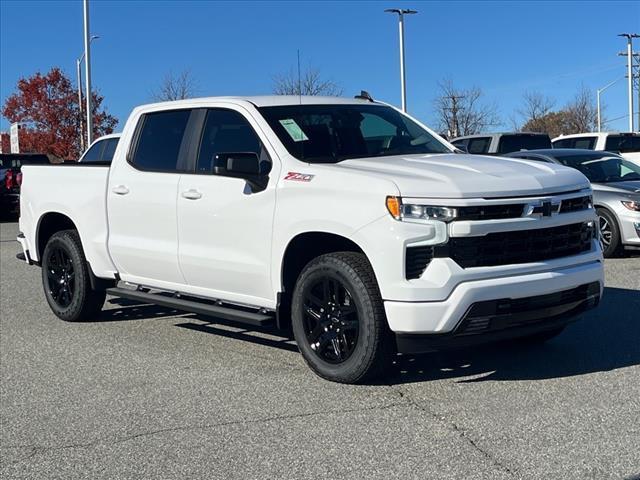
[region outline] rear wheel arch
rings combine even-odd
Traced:
[[[78,228],[70,217],[60,212],[47,212],[40,217],[36,231],[36,250],[37,258],[41,261],[44,250],[49,239],[56,233],[63,230],[74,230],[78,232]]]

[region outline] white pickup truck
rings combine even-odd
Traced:
[[[308,365],[320,376],[337,382],[363,382],[383,373],[395,353],[418,353],[510,338],[544,341],[559,333],[575,317],[598,304],[603,287],[603,269],[589,182],[578,170],[534,161],[465,155],[417,121],[391,106],[361,96],[351,99],[288,96],[204,98],[136,107],[127,121],[110,166],[92,165],[30,166],[24,167],[19,238],[25,262],[41,266],[45,298],[56,315],[66,321],[96,319],[108,294],[257,326],[270,326],[292,334]]]

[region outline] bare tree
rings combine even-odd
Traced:
[[[552,111],[555,104],[555,100],[539,92],[530,92],[524,92],[523,99],[524,103],[522,108],[516,111],[525,120],[521,123],[525,125],[530,124],[534,124],[547,115]]]
[[[196,93],[197,89],[197,85],[195,80],[192,75],[190,70],[185,70],[176,76],[171,71],[166,74],[157,90],[152,93],[152,98],[156,101],[170,101],[184,99],[193,97]]]
[[[273,92],[277,95],[309,95],[340,96],[343,92],[342,88],[332,80],[322,78],[319,68],[309,67],[300,73],[299,79],[297,71],[291,70],[287,74],[281,75],[277,75],[273,77]]]
[[[592,92],[582,85],[572,100],[565,106],[564,110],[567,116],[567,125],[571,133],[579,133],[595,131],[597,128],[597,107]],[[606,124],[606,121],[601,122]]]
[[[589,90],[582,86],[577,92],[573,99],[560,110],[553,110],[553,102],[540,94],[524,94],[524,108],[518,111],[526,120],[521,129],[523,131],[541,132],[549,134],[552,138],[564,134],[581,133],[593,131],[597,128],[597,108],[594,101],[593,96]]]
[[[433,102],[438,124],[438,130],[446,132],[450,138],[459,136],[480,133],[488,128],[499,125],[500,121],[495,105],[483,103],[482,98],[483,94],[480,88],[459,89],[454,86],[451,80],[446,80],[439,82],[440,94]]]

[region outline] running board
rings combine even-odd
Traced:
[[[115,287],[106,289],[107,294],[118,297],[121,297],[145,303],[158,305],[197,314],[205,315],[258,327],[265,327],[273,324],[274,315],[267,313],[259,313],[226,306],[221,306],[208,303],[159,294],[149,293],[137,290],[128,289]]]

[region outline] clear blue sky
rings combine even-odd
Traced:
[[[91,2],[91,32],[102,37],[92,44],[93,85],[104,95],[106,108],[120,120],[120,129],[133,106],[150,101],[151,93],[168,71],[178,72],[189,68],[198,83],[198,96],[269,94],[273,76],[295,67],[297,48],[301,51],[303,64],[312,64],[343,87],[345,95],[352,95],[366,88],[374,97],[399,105],[397,18],[382,12],[389,7],[416,8],[420,13],[406,19],[408,111],[429,124],[433,124],[432,102],[437,93],[437,81],[449,76],[460,87],[478,86],[484,90],[487,101],[497,103],[506,127],[525,90],[537,90],[556,99],[559,106],[570,98],[582,83],[592,91],[625,74],[625,59],[616,55],[625,48],[625,41],[615,35],[622,32],[640,32],[640,2],[588,1],[552,2],[403,2],[303,2],[119,1],[95,0]],[[83,51],[81,1],[0,1],[0,101],[4,102],[20,78],[58,65],[75,80],[75,60]],[[626,84],[622,80],[603,95],[609,119],[626,114]],[[627,119],[611,122],[612,128],[626,130]],[[9,129],[5,119],[0,120],[0,129]]]

